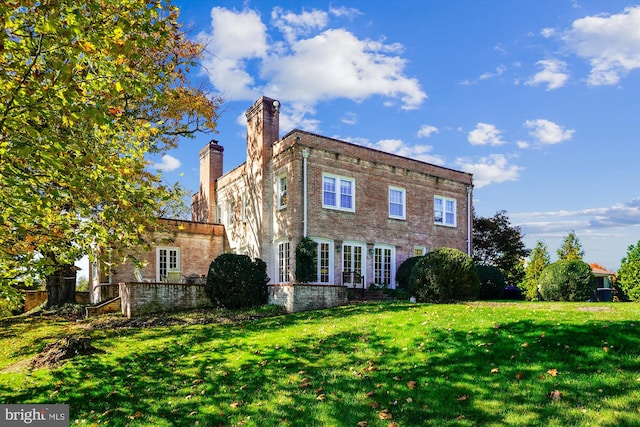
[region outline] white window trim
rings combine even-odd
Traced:
[[[343,259],[344,253],[344,247],[347,246],[358,247],[361,249],[362,259],[361,258],[362,266],[362,272],[363,282],[366,287],[367,281],[367,250],[366,243],[359,241],[343,241],[342,246],[340,253],[340,259],[342,272],[345,272],[344,257]]]
[[[420,256],[415,254],[418,250],[422,251],[422,256],[426,255],[427,251],[425,246],[415,245],[414,248],[413,256]]]
[[[160,254],[161,250],[172,251],[176,251],[177,261],[175,269],[170,267],[171,266],[167,266],[167,272],[172,271],[181,271],[181,254],[180,247],[158,246],[156,249],[156,279],[158,282],[162,281],[163,277],[161,277],[160,264]]]
[[[372,266],[373,280],[375,280],[375,250],[379,249],[383,251],[387,249],[391,251],[390,268],[390,283],[387,284],[390,289],[396,289],[396,280],[395,276],[396,272],[396,259],[397,255],[395,246],[387,244],[375,244],[373,248],[374,252],[374,259],[372,260],[373,264]]]
[[[321,282],[320,280],[321,274],[319,260],[319,255],[318,253],[316,265],[317,280],[312,284],[329,284],[327,285],[334,284],[334,241],[330,239],[322,238],[318,238],[310,237],[316,244],[316,251],[321,243],[329,244],[328,252],[329,256],[329,261],[328,282]]]
[[[388,210],[389,218],[394,219],[406,220],[406,189],[399,187],[389,186],[388,193]],[[393,215],[391,212],[391,191],[396,191],[401,193],[401,197],[402,211],[401,215]]]
[[[287,207],[288,197],[288,182],[286,174],[278,174],[276,181],[276,185],[277,205],[278,209],[283,209]],[[285,181],[286,186],[285,191],[284,197],[285,195],[285,203],[281,202],[283,198],[282,183],[283,178]]]
[[[442,196],[437,196],[437,194],[434,198],[434,224],[436,225],[455,228],[457,225],[457,203],[456,199]],[[447,200],[453,202],[453,224],[447,223],[445,222],[446,214],[446,204]],[[435,200],[438,199],[442,200],[442,222],[437,222],[435,215]]]
[[[321,193],[322,201],[322,208],[337,210],[349,212],[355,212],[356,200],[356,192],[355,179],[353,178],[338,175],[327,173],[322,173],[322,189]],[[325,178],[334,178],[336,181],[336,205],[329,205],[325,204],[325,199],[324,182]],[[351,191],[352,189],[351,198],[351,208],[346,208],[341,206],[341,195],[340,191],[341,185],[340,186],[341,181],[347,181],[351,183]]]
[[[277,277],[276,283],[290,283],[291,271],[291,245],[289,239],[277,240],[275,247],[276,251],[276,261],[275,265],[276,269],[274,277]],[[283,281],[280,280],[280,265],[281,261],[280,256],[280,246],[283,244],[289,244],[289,253],[287,261],[288,265],[286,267],[286,272],[287,280]]]

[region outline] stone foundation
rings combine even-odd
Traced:
[[[268,303],[285,307],[288,312],[295,312],[328,308],[343,305],[347,303],[347,287],[339,285],[320,285],[298,284],[280,284],[268,286]]]
[[[205,285],[201,284],[159,283],[148,283],[130,282],[130,283],[119,283],[119,294],[121,298],[121,308],[124,315],[129,318],[142,314],[157,312],[161,312],[204,307],[212,307],[213,305],[205,291]]]

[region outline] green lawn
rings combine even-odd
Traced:
[[[69,403],[72,420],[84,425],[139,426],[390,426],[640,426],[640,303],[487,303],[428,305],[401,303],[363,304],[327,310],[245,320],[228,320],[223,316],[209,324],[202,313],[171,315],[172,326],[133,326],[109,324],[112,320],[89,323],[33,318],[0,322],[0,403]],[[49,342],[70,333],[89,335],[103,353],[78,357],[60,367],[30,371],[28,362]]]

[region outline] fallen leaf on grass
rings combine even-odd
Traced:
[[[368,427],[369,425],[370,424],[366,421],[360,421],[359,423],[358,421],[357,427]]]
[[[500,368],[492,368],[491,371],[491,373],[498,373],[500,372],[499,369]]]
[[[374,396],[375,394],[375,392],[373,391],[371,391],[367,393],[366,396],[366,397],[370,398]]]
[[[519,370],[515,377],[518,381],[521,380],[522,380],[523,376],[522,372],[520,371]]]
[[[393,417],[391,413],[388,409],[383,409],[382,411],[378,412],[378,418],[385,420],[383,419],[389,420],[387,419],[392,419]]]
[[[398,427],[398,424],[396,422],[392,422],[388,424],[387,427]]]
[[[407,383],[407,387],[410,389],[414,389],[418,386],[417,385],[416,381],[408,381]]]
[[[609,351],[609,347],[605,347],[607,346],[603,347],[603,351],[605,352],[608,352]]]
[[[547,394],[547,397],[553,400],[559,400],[562,398],[563,394],[563,393],[557,390],[554,390]]]
[[[548,374],[554,377],[558,375],[558,370],[556,369],[550,369],[547,371],[547,375]]]
[[[468,400],[470,396],[467,393],[466,395],[462,395],[458,397],[457,398],[458,401],[464,401]]]
[[[465,418],[465,416],[461,414],[457,417],[456,416],[456,420],[460,421],[461,420]]]
[[[322,401],[326,400],[326,395],[324,394],[319,394],[316,398],[317,400]]]
[[[143,415],[139,410],[132,415],[129,416],[130,419],[137,419],[142,417]]]
[[[234,409],[239,407],[240,405],[241,407],[241,402],[232,402],[230,405],[231,408],[235,408]]]

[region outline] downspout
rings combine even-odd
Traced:
[[[467,252],[468,256],[472,257],[472,210],[471,206],[472,196],[472,187],[470,184],[467,188],[467,247]]]
[[[305,148],[302,150],[303,160],[303,237],[307,237],[307,161],[309,154],[309,150]]]

